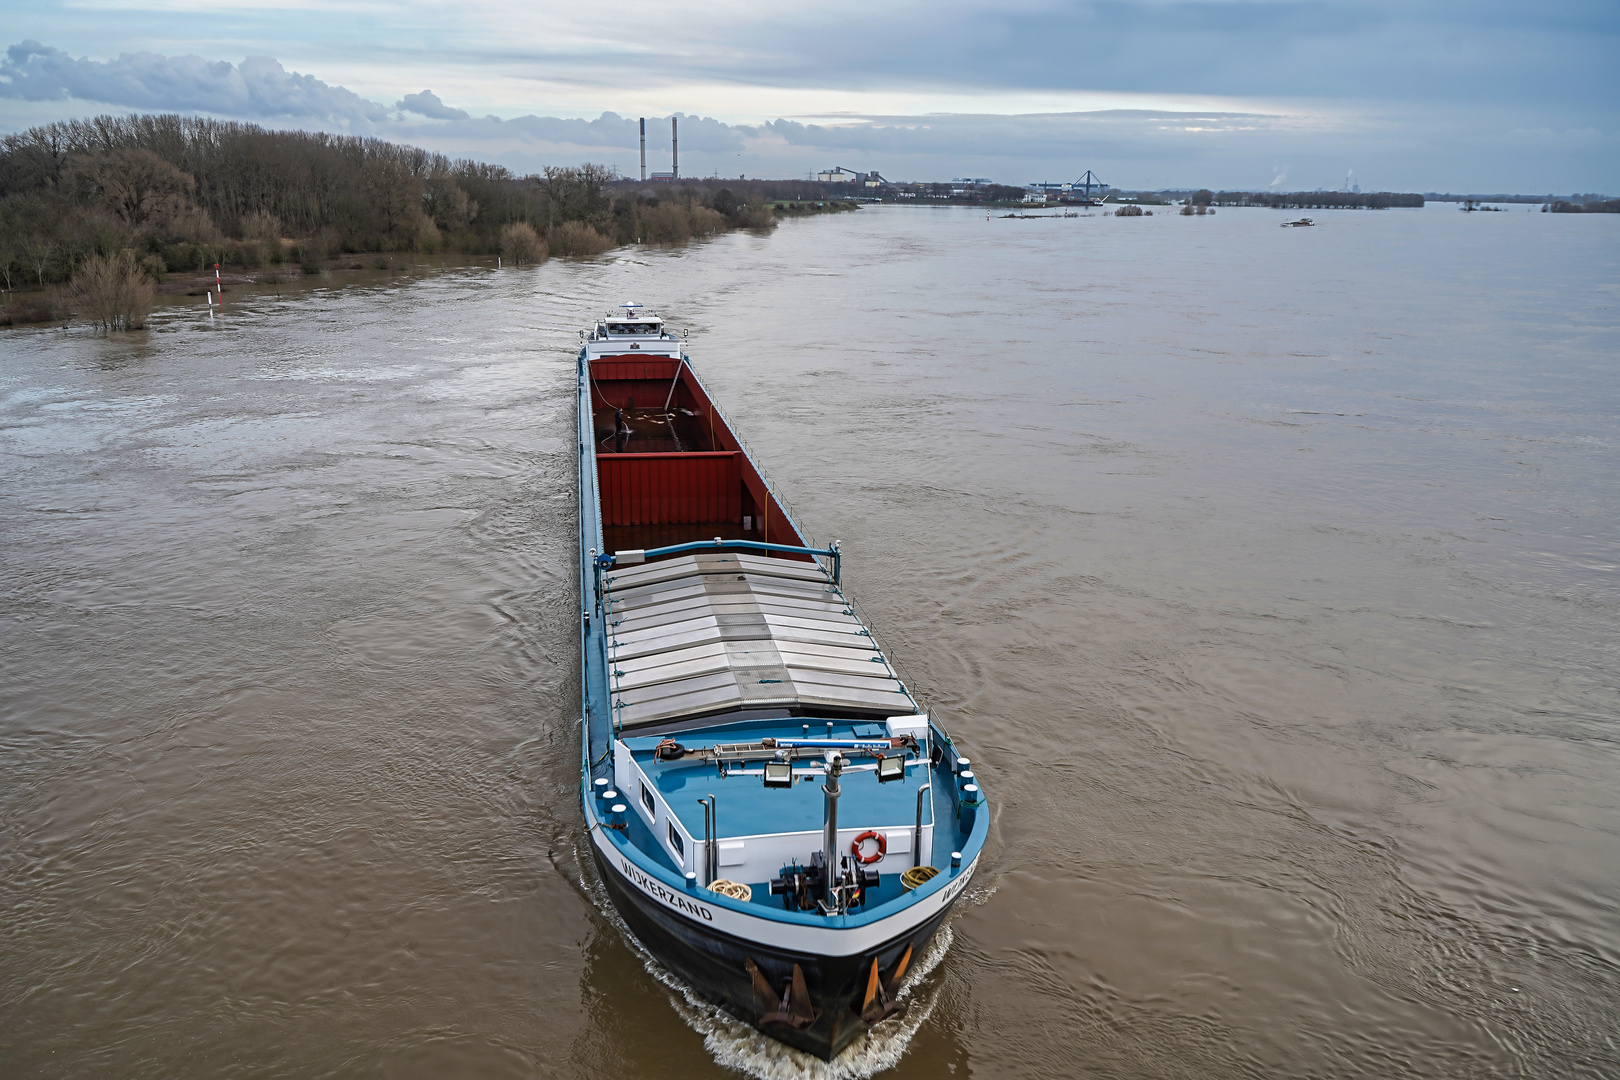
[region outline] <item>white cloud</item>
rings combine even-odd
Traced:
[[[159,111],[197,111],[250,119],[309,119],[365,130],[389,117],[387,108],[342,87],[329,85],[311,76],[286,71],[273,57],[251,55],[239,65],[192,56],[165,56],[150,52],[126,53],[108,62],[75,57],[32,40],[9,47],[0,66],[0,96],[36,101],[71,99]]]
[[[430,89],[425,89],[418,93],[407,94],[394,107],[403,111],[413,112],[432,119],[449,120],[468,120],[470,115],[465,111],[448,107]]]

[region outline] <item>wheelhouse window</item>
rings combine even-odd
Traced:
[[[662,324],[656,321],[636,322],[608,321],[606,325],[606,332],[611,335],[631,335],[654,336],[661,332]]]

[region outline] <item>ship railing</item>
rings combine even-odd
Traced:
[[[920,713],[930,713],[930,706],[918,697],[913,688],[917,685],[909,676],[892,649],[886,646],[865,607],[851,596],[840,588],[839,593],[847,607],[867,631],[887,667],[905,694],[914,702]]]

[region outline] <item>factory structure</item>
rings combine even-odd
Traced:
[[[868,189],[880,189],[891,185],[877,171],[861,172],[847,169],[841,166],[817,173],[815,177],[817,181],[824,183],[847,183],[857,188]]]
[[[962,199],[1003,203],[1014,201],[1022,192],[1022,201],[1029,203],[1063,203],[1093,205],[1106,198],[1111,188],[1088,169],[1078,180],[1070,182],[1037,181],[1019,187],[997,184],[985,177],[955,177],[949,182],[891,182],[875,170],[861,171],[837,165],[805,177],[826,185],[849,185],[849,197],[875,199]],[[647,171],[647,118],[639,118],[640,152],[639,179],[644,182],[674,183],[680,181],[678,116],[670,116],[671,158],[669,171]]]
[[[1023,201],[1031,203],[1052,203],[1093,204],[1107,197],[1112,189],[1089,169],[1075,181],[1035,181],[1019,187],[997,184],[984,177],[955,177],[947,184],[940,182],[890,182],[875,170],[866,172],[837,166],[813,174],[814,180],[826,184],[850,185],[852,197],[864,195],[881,198],[951,198],[984,199],[1005,202],[1017,197],[1014,193],[1021,191]]]
[[[667,172],[654,171],[649,177],[647,166],[646,130],[646,117],[639,118],[640,136],[640,177],[641,181],[674,182],[679,179],[678,148],[678,117],[673,115],[670,119],[671,129],[671,170]]]

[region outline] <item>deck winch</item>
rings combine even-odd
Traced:
[[[864,903],[867,891],[877,889],[882,881],[878,871],[852,865],[848,856],[840,858],[840,870],[835,876],[832,888],[834,897],[842,902],[829,911],[824,907],[827,888],[826,864],[823,852],[812,853],[810,865],[804,866],[794,863],[784,867],[780,875],[768,882],[770,895],[783,897],[785,910],[813,911],[822,906],[825,914],[836,914]]]

